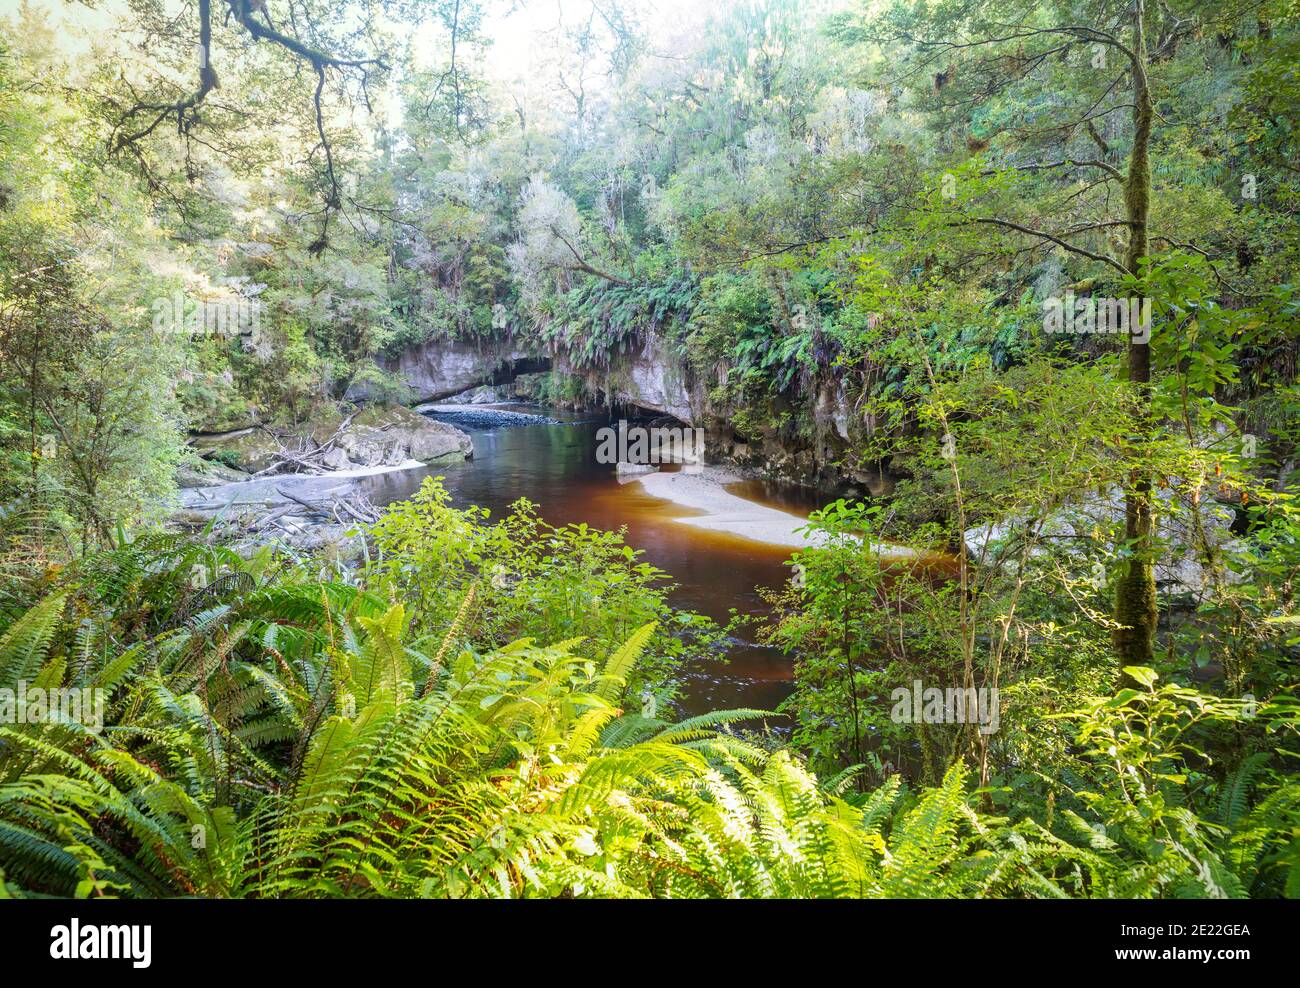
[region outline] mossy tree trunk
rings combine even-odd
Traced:
[[[1139,467],[1131,472],[1125,496],[1125,540],[1129,551],[1115,584],[1114,618],[1119,625],[1113,636],[1120,668],[1131,665],[1151,665],[1154,657],[1154,641],[1158,614],[1154,570],[1154,527],[1151,473]],[[1132,80],[1134,135],[1125,187],[1125,202],[1129,233],[1125,267],[1135,276],[1139,274],[1140,259],[1147,255],[1151,176],[1150,172],[1149,145],[1154,112],[1149,88],[1142,0],[1134,0],[1133,48],[1130,54]],[[1152,432],[1149,341],[1141,342],[1131,335],[1128,353],[1128,371],[1136,405],[1134,434],[1140,450]]]

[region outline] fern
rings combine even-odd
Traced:
[[[1014,821],[978,811],[964,763],[953,763],[938,786],[908,791],[897,774],[871,793],[849,793],[856,769],[821,783],[792,752],[734,729],[771,715],[757,710],[717,711],[673,723],[618,707],[655,628],[642,626],[600,661],[576,653],[578,639],[545,646],[524,639],[482,652],[462,646],[459,617],[441,637],[411,640],[406,606],[350,586],[231,580],[180,621],[175,613],[125,628],[112,619],[67,623],[68,597],[55,595],[15,617],[0,637],[0,666],[7,681],[103,689],[109,698],[103,730],[60,722],[0,725],[0,867],[5,895],[420,896],[885,897],[1114,896],[1287,894],[1300,887],[1300,787],[1272,773],[1264,756],[1248,757],[1217,790],[1218,814],[1206,820],[1152,784],[1134,785],[1128,802],[1083,774],[1054,782],[1072,800],[1045,823],[1027,816]],[[189,549],[170,544],[153,563],[128,545],[94,566],[93,594],[135,601],[143,582],[168,602],[182,599],[176,566],[194,557]],[[1134,712],[1154,728],[1153,707],[1100,702],[1082,715],[1086,744]],[[1077,763],[1102,774],[1109,758]]]

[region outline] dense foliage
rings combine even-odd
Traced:
[[[851,772],[821,783],[787,750],[728,729],[761,713],[741,710],[670,723],[627,700],[627,686],[656,629],[647,623],[612,650],[589,652],[577,637],[549,647],[524,639],[485,651],[461,643],[468,604],[439,635],[415,635],[428,613],[385,599],[395,589],[380,566],[362,572],[364,586],[327,582],[266,553],[251,560],[176,540],[150,538],[86,559],[31,608],[14,616],[0,640],[0,687],[103,689],[110,696],[100,725],[60,719],[0,726],[0,837],[6,894],[104,895],[677,896],[1267,895],[1296,892],[1300,869],[1291,835],[1300,809],[1300,786],[1275,775],[1258,753],[1220,779],[1202,748],[1220,745],[1244,727],[1291,737],[1297,726],[1296,704],[1281,699],[1254,709],[1159,682],[1149,670],[1136,671],[1144,686],[1063,714],[1062,732],[1078,744],[1066,774],[1041,773],[993,796],[1015,795],[1013,813],[977,805],[960,759],[934,786],[908,787],[897,776],[867,793],[855,793]],[[188,587],[194,565],[220,565],[221,575],[202,590]],[[1038,814],[1025,801],[1031,791],[1043,797]],[[473,552],[469,539],[447,545]]]
[[[628,1],[563,3],[547,14],[483,0],[200,0],[180,7],[123,0],[87,8],[25,3],[4,14],[0,54],[0,894],[78,896],[1293,896],[1300,893],[1300,783],[1297,779],[1300,367],[1296,145],[1300,16],[1293,1],[757,0],[656,14]],[[401,354],[451,345],[550,361],[533,394],[558,403],[619,400],[649,363],[685,395],[715,454],[821,484],[826,492],[786,585],[766,589],[760,636],[789,654],[797,680],[783,709],[675,718],[682,669],[717,649],[723,631],[668,604],[669,580],[618,533],[547,524],[525,498],[498,520],[429,484],[363,531],[366,556],[356,564],[163,531],[190,434],[336,421],[349,396],[405,401]],[[993,696],[982,720],[924,715],[892,698],[914,684]],[[102,719],[51,714],[48,691],[103,698]],[[514,28],[528,37],[528,65],[511,75],[492,55]]]

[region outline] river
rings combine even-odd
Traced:
[[[427,476],[441,476],[456,506],[477,505],[491,509],[493,519],[503,517],[512,502],[524,496],[538,505],[541,516],[553,526],[579,522],[609,530],[626,529],[626,542],[644,552],[644,560],[670,574],[676,586],[670,599],[675,606],[700,613],[725,624],[733,607],[741,613],[760,613],[764,607],[755,587],[777,585],[788,579],[791,549],[697,528],[674,520],[692,512],[645,493],[639,482],[619,483],[613,467],[596,462],[597,429],[609,423],[603,415],[582,414],[528,406],[495,406],[560,419],[560,423],[485,427],[468,424],[460,416],[431,413],[433,417],[452,422],[473,436],[473,460],[392,472],[365,478],[364,487],[377,505],[409,497]],[[746,640],[731,639],[724,661],[711,661],[683,670],[682,708],[685,714],[740,707],[773,709],[792,691],[792,662],[789,656]],[[811,491],[748,480],[728,488],[731,493],[803,516],[818,504]],[[483,406],[466,406],[465,411],[479,411]]]

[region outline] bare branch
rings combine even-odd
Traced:
[[[1037,230],[1006,220],[995,218],[974,218],[963,222],[948,224],[955,227],[966,226],[973,224],[990,224],[1009,229],[1053,243],[1072,253],[1106,264],[1124,274],[1129,274],[1128,270],[1118,261],[1108,255],[1096,253],[1068,242],[1060,236],[1044,231]]]
[[[568,239],[553,226],[550,232],[566,246],[575,258],[576,264],[569,266],[569,269],[586,273],[602,278],[616,284],[627,286],[630,282],[622,278],[597,269],[586,262]]]
[[[1115,167],[1106,162],[1095,159],[1080,159],[1066,158],[1059,161],[1018,165],[1012,164],[1006,165],[1001,169],[991,169],[980,172],[982,176],[994,175],[1001,170],[1010,169],[1018,171],[1035,171],[1063,167],[1067,166],[1100,168],[1122,183],[1125,179],[1124,175]]]

